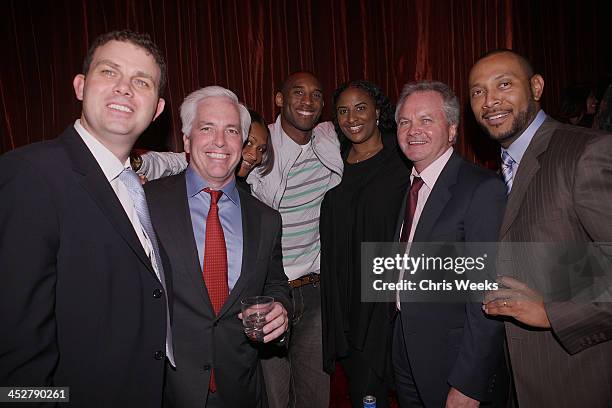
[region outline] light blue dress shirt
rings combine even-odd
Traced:
[[[524,132],[506,149],[502,148],[502,155],[505,150],[515,162],[512,166],[512,170],[513,178],[516,177],[517,171],[523,156],[534,136],[536,132],[545,120],[547,116],[542,109],[537,114],[535,118]]]
[[[226,243],[228,267],[228,285],[230,292],[240,276],[242,264],[243,244],[242,218],[240,200],[234,179],[220,190],[224,192],[218,203],[220,221],[222,226]],[[187,196],[195,240],[201,269],[203,268],[203,260],[205,245],[206,223],[211,201],[211,197],[209,193],[202,191],[205,187],[209,187],[209,183],[202,178],[190,165],[186,171],[186,177]]]

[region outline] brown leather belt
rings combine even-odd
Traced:
[[[316,286],[320,280],[319,274],[314,273],[310,273],[299,278],[289,281],[290,286],[293,288],[299,288],[299,287],[307,285],[312,284]]]

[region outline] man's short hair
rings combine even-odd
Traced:
[[[139,33],[126,29],[104,33],[97,37],[91,45],[83,62],[83,74],[87,75],[91,65],[95,51],[100,47],[111,41],[127,42],[143,49],[147,54],[152,56],[160,69],[160,77],[158,89],[158,96],[162,95],[165,89],[167,78],[167,66],[163,56],[156,45],[148,34],[144,33]]]
[[[208,86],[195,91],[188,95],[184,100],[180,108],[180,113],[182,125],[182,130],[183,134],[189,137],[192,127],[198,105],[205,99],[213,97],[221,97],[228,98],[231,102],[235,104],[239,112],[241,125],[241,129],[243,142],[247,140],[251,122],[251,118],[248,109],[239,101],[237,96],[231,91],[225,88],[218,86]]]
[[[277,91],[277,92],[281,92],[284,96],[288,90],[289,89],[286,89],[291,79],[292,80],[296,75],[303,74],[309,75],[315,78],[319,83],[320,81],[314,73],[308,70],[299,70],[291,73],[285,77]]]
[[[499,54],[508,53],[514,56],[518,59],[521,66],[524,71],[529,79],[531,79],[535,73],[535,72],[531,63],[529,60],[520,54],[512,50],[504,48],[500,48],[488,51],[480,56],[474,64],[475,65],[481,60],[488,57]]]
[[[422,80],[420,81],[407,83],[403,88],[398,101],[395,113],[395,119],[397,123],[399,113],[406,99],[411,95],[418,92],[425,92],[432,91],[437,93],[443,98],[443,110],[446,120],[449,125],[458,125],[460,121],[460,105],[457,97],[447,84],[437,81]]]

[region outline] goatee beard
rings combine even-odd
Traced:
[[[509,130],[503,133],[497,134],[493,134],[482,122],[478,121],[481,128],[487,133],[489,137],[501,144],[507,141],[512,141],[519,137],[530,124],[537,113],[537,107],[536,102],[530,101],[526,110],[519,112],[517,116],[515,117]]]

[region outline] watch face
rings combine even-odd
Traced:
[[[134,171],[138,171],[142,165],[142,159],[140,155],[130,156],[130,162],[131,166]]]

